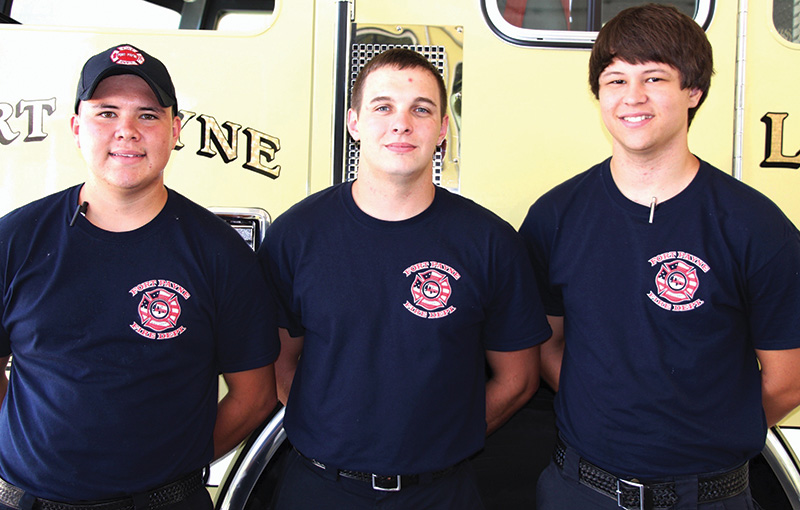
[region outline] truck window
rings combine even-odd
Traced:
[[[500,37],[516,44],[560,47],[567,46],[590,47],[593,42],[600,27],[607,21],[626,8],[651,2],[654,0],[482,0],[484,13],[490,26]],[[655,3],[673,5],[686,14],[693,17],[702,27],[707,28],[713,12],[714,0],[656,0]]]
[[[773,0],[773,23],[778,33],[789,42],[800,43],[800,4],[795,0]]]
[[[2,14],[18,23],[29,25],[158,30],[183,29],[203,29],[233,32],[254,32],[266,29],[270,22],[274,6],[274,0],[196,0],[189,2],[176,0],[6,0]]]

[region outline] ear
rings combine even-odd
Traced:
[[[79,131],[80,127],[80,123],[78,114],[72,114],[70,121],[70,125],[73,136],[74,139],[78,148],[80,148]]]
[[[347,111],[347,124],[348,130],[352,138],[356,141],[360,141],[360,136],[358,128],[358,114],[352,108]]]
[[[449,117],[446,113],[442,119],[442,123],[440,129],[437,145],[441,145],[446,136],[448,128],[449,122]]]
[[[173,119],[172,131],[173,145],[173,149],[177,144],[181,132],[182,124],[182,120],[180,116],[176,115]]]
[[[696,88],[692,88],[689,92],[690,109],[696,107],[699,103],[699,102],[703,95],[703,93],[700,89]]]

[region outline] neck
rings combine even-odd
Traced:
[[[699,160],[687,150],[681,157],[657,158],[631,158],[614,154],[611,160],[611,174],[616,185],[622,194],[630,200],[643,205],[650,206],[655,198],[657,203],[662,203],[677,195],[691,183],[699,168]]]
[[[99,228],[112,232],[124,232],[138,229],[153,220],[163,208],[167,200],[167,191],[163,184],[144,193],[133,194],[108,192],[99,190],[88,181],[81,189],[79,197],[80,202],[88,202],[89,206],[85,214],[88,221]]]
[[[425,173],[422,178],[410,182],[402,181],[396,182],[372,179],[368,174],[362,176],[360,171],[359,176],[353,184],[352,189],[353,198],[357,206],[368,215],[384,221],[401,221],[415,216],[421,213],[432,204],[435,194],[435,187],[429,173]]]

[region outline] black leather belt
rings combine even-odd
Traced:
[[[425,480],[436,480],[456,470],[461,463],[455,465],[441,470],[426,474],[400,475],[379,475],[371,473],[340,469],[337,470],[337,474],[342,477],[367,483],[371,483],[373,489],[379,491],[386,491],[391,492],[398,491],[405,487],[413,486]],[[313,465],[324,470],[329,469],[326,465],[316,460],[307,457],[295,449],[300,456]]]
[[[642,483],[635,479],[630,480],[622,479],[580,458],[579,465],[579,479],[581,483],[615,500],[621,508],[632,510],[667,509],[676,504],[678,499],[674,482],[652,483]],[[708,503],[733,497],[745,491],[749,484],[749,463],[727,472],[698,478],[698,503]],[[566,450],[566,446],[559,437],[552,459],[558,467],[563,469]]]
[[[95,502],[89,501],[71,504],[34,497],[23,490],[11,484],[0,478],[0,503],[17,510],[24,510],[29,508],[33,510],[137,510],[144,509],[155,510],[184,500],[196,491],[204,488],[202,469],[178,480],[139,494],[123,498]]]

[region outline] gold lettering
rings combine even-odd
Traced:
[[[7,145],[14,141],[18,137],[20,133],[13,130],[7,121],[14,115],[14,108],[12,105],[5,103],[0,103],[0,144]]]
[[[181,120],[181,125],[182,133],[185,128],[188,122],[196,116],[195,112],[184,110],[180,110]],[[179,139],[175,146],[174,150],[178,151],[184,148],[184,146],[179,137]]]
[[[238,145],[238,133],[242,126],[227,121],[220,126],[216,119],[207,115],[201,115],[197,118],[201,125],[201,147],[196,154],[211,158],[217,154],[211,146],[213,144],[219,152],[225,164],[237,159]],[[222,127],[227,133],[227,137],[223,132]]]
[[[791,168],[795,169],[800,168],[800,150],[793,156],[785,156],[783,153],[783,128],[784,120],[788,117],[789,113],[773,113],[771,112],[764,115],[760,120],[766,124],[765,159],[761,162],[760,166],[766,168],[778,167]]]
[[[243,167],[274,179],[280,177],[280,165],[269,166],[267,164],[275,159],[275,153],[280,150],[280,140],[277,138],[251,128],[246,128],[244,132],[247,138],[248,150],[247,160]]]

